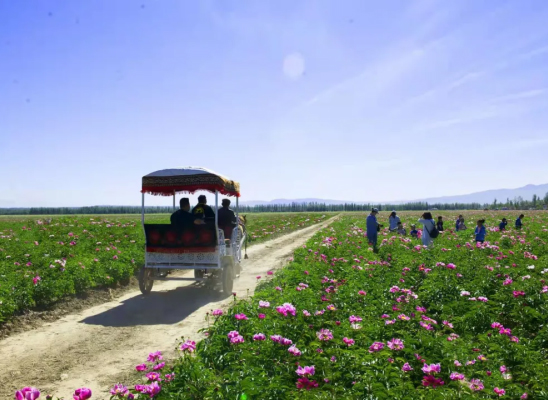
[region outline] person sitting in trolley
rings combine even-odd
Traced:
[[[195,225],[203,225],[205,222],[189,212],[190,208],[190,203],[189,198],[184,197],[180,199],[180,209],[176,211],[172,214],[170,219],[172,224],[178,228],[186,229]]]
[[[200,195],[198,198],[198,203],[192,210],[192,214],[198,218],[205,220],[205,222],[214,222],[215,218],[215,213],[211,207],[207,204],[207,200],[205,195]]]
[[[225,239],[230,239],[233,230],[237,225],[237,220],[235,212],[229,208],[231,201],[226,198],[222,200],[222,208],[218,212],[218,224],[219,228],[223,230],[225,234]]]

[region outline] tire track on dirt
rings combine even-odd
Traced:
[[[226,308],[232,301],[231,297],[225,298],[193,282],[175,281],[155,282],[152,293],[145,297],[138,291],[131,291],[117,299],[62,318],[52,323],[45,324],[37,329],[14,335],[0,342],[0,398],[12,399],[16,389],[30,385],[60,397],[71,398],[74,389],[84,386],[91,388],[95,399],[109,399],[108,389],[118,380],[129,377],[134,366],[144,361],[150,351],[161,350],[168,360],[176,356],[176,346],[181,335],[194,340],[201,339],[196,332],[206,326],[206,312],[216,308]],[[331,224],[339,216],[335,216],[324,222],[302,229],[250,248],[248,260],[243,260],[241,276],[234,283],[234,290],[240,298],[253,294],[256,285],[256,275],[266,275],[267,271],[282,267],[296,248],[302,245],[319,230]],[[191,270],[182,274],[192,274]]]

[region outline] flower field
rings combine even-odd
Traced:
[[[144,260],[144,236],[140,222],[140,215],[99,217],[95,216],[55,217],[50,221],[38,218],[33,219],[12,217],[0,218],[0,324],[17,312],[30,308],[48,306],[65,296],[81,292],[89,288],[127,282]],[[328,218],[324,214],[304,213],[283,214],[247,214],[247,228],[250,235],[249,244],[258,243],[288,232],[309,226]],[[157,215],[147,216],[147,222],[160,223],[169,223],[169,215]]]
[[[365,216],[347,216],[322,231],[296,252],[291,263],[271,276],[258,277],[260,284],[251,300],[239,300],[235,294],[233,306],[226,312],[212,309],[204,339],[184,338],[180,359],[169,370],[161,361],[161,353],[152,353],[147,363],[137,367],[149,382],[130,389],[133,394],[143,393],[161,399],[430,399],[506,398],[513,399],[548,399],[548,304],[548,246],[548,213],[529,212],[522,230],[497,231],[498,213],[464,213],[467,219],[487,218],[488,235],[485,243],[476,245],[471,229],[453,233],[452,218],[446,222],[446,231],[437,238],[433,249],[425,250],[418,240],[381,231],[379,253],[373,253],[364,237]],[[421,213],[401,213],[402,220],[406,225],[417,220]],[[114,398],[133,397],[121,384]]]

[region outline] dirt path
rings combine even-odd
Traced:
[[[175,349],[181,336],[196,340],[201,338],[197,331],[206,325],[205,316],[207,311],[228,306],[232,300],[231,296],[223,299],[217,294],[200,287],[194,282],[174,281],[156,282],[152,293],[146,297],[137,291],[130,292],[117,299],[62,318],[56,322],[46,324],[37,329],[12,336],[0,342],[0,399],[11,399],[18,388],[30,385],[37,387],[47,393],[71,399],[74,389],[84,386],[92,389],[94,399],[109,399],[108,389],[115,383],[131,376],[134,365],[142,363],[150,351],[161,350],[168,358],[176,355]],[[296,248],[302,245],[318,230],[330,224],[337,216],[323,222],[253,247],[248,250],[249,259],[242,262],[243,270],[239,279],[234,282],[234,290],[240,298],[253,293],[257,275],[265,276],[267,271],[281,267]]]

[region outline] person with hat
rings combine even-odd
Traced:
[[[222,208],[218,212],[218,224],[219,228],[224,230],[225,234],[225,239],[230,239],[233,230],[237,225],[237,220],[235,212],[229,208],[231,201],[226,198],[222,200]]]
[[[398,227],[398,223],[400,223],[401,222],[399,216],[398,218],[397,214],[395,210],[393,210],[390,215],[389,218],[389,230],[392,232],[397,231]]]
[[[380,225],[378,224],[376,216],[379,212],[377,208],[373,208],[370,214],[366,220],[366,230],[368,241],[374,247],[375,251],[377,247],[378,232]]]

